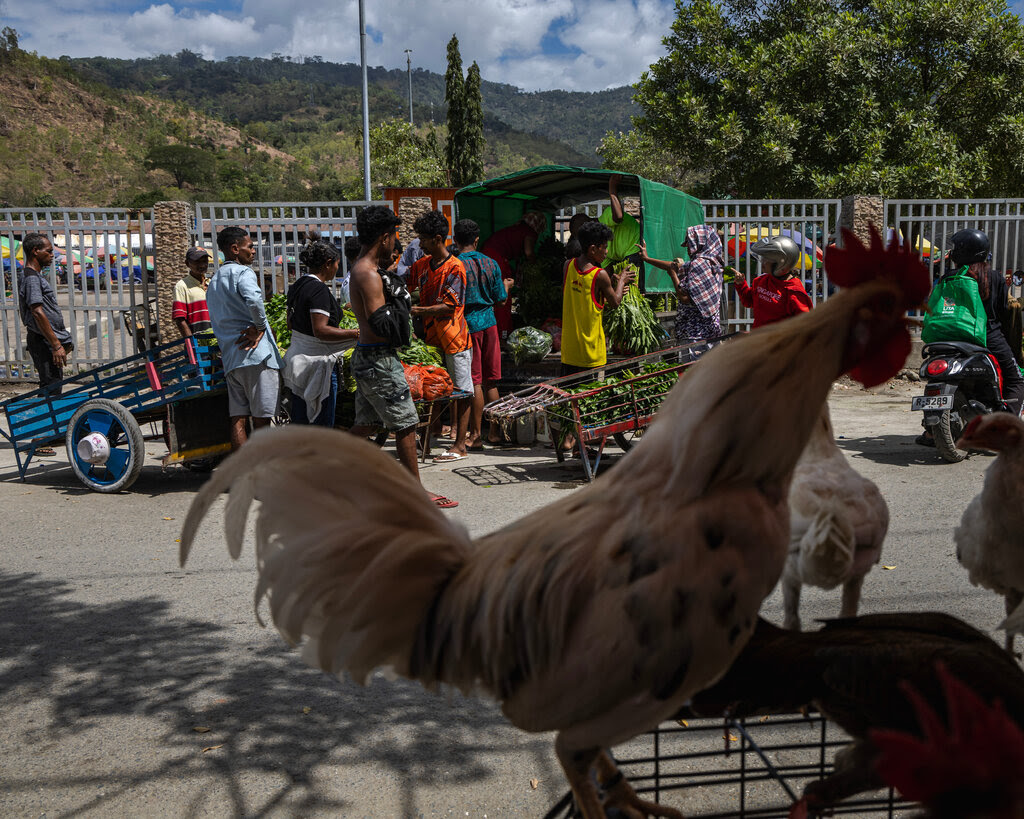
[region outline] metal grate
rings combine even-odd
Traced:
[[[343,250],[345,238],[356,235],[356,219],[360,210],[369,205],[392,206],[386,201],[367,202],[303,203],[196,203],[196,243],[211,249],[216,249],[216,234],[226,226],[244,227],[252,236],[256,252],[252,267],[256,272],[267,297],[279,293],[286,293],[289,286],[300,274],[299,253],[310,230],[318,230],[325,241],[333,242],[343,253],[338,277],[332,285],[336,296],[341,296],[341,282],[349,271]],[[218,260],[214,258],[213,271],[218,267]]]
[[[834,753],[848,744],[847,736],[818,715],[786,716],[728,724],[720,720],[691,720],[686,724],[671,722],[640,736],[619,748],[615,759],[639,796],[677,808],[689,819],[785,819],[806,784],[832,772]],[[913,808],[890,790],[856,796],[833,807],[830,815],[893,817],[905,815],[904,809]],[[571,819],[578,816],[570,792],[547,812],[545,819]]]
[[[759,274],[757,260],[746,250],[751,242],[776,234],[790,235],[803,252],[797,268],[814,305],[827,299],[833,290],[822,265],[825,251],[838,233],[842,200],[830,200],[708,200],[703,202],[706,223],[718,231],[722,239],[726,265],[735,268],[749,282]],[[739,300],[734,288],[726,287],[723,291],[722,328],[744,329],[753,321],[750,312]]]
[[[885,205],[885,218],[888,229],[896,233],[901,242],[911,242],[933,268],[933,277],[937,278],[944,271],[946,255],[951,247],[950,240],[953,233],[964,228],[976,228],[985,231],[992,244],[992,265],[995,270],[1006,273],[1024,268],[1024,199],[980,199],[976,200],[886,200]],[[1015,294],[1020,295],[1020,288],[1014,288]]]
[[[26,233],[38,232],[48,236],[58,254],[46,274],[54,288],[76,348],[69,361],[68,374],[107,364],[138,352],[134,336],[123,317],[155,310],[155,289],[152,276],[152,212],[115,209],[0,209],[0,238],[3,248],[4,287],[0,292],[0,334],[3,346],[0,362],[0,380],[37,381],[25,344],[25,331],[19,312],[18,284],[23,263],[19,244]]]

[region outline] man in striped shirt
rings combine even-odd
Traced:
[[[206,301],[206,277],[209,265],[209,256],[203,248],[193,247],[186,252],[185,261],[189,273],[175,285],[172,316],[182,336],[186,338],[196,334],[210,331],[212,327]]]

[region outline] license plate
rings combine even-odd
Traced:
[[[926,411],[951,409],[953,405],[953,395],[937,395],[935,396],[917,396],[912,399],[912,411]]]

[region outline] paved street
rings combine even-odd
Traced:
[[[0,816],[540,816],[567,790],[547,735],[531,736],[510,727],[490,702],[427,694],[414,684],[377,678],[365,689],[306,668],[272,629],[260,629],[251,610],[255,573],[249,544],[238,564],[232,563],[221,540],[222,499],[206,521],[186,570],[178,568],[176,541],[190,500],[204,478],[181,469],[160,470],[161,441],[149,443],[150,462],[130,492],[109,497],[86,491],[75,479],[63,455],[37,461],[26,484],[18,481],[10,448],[0,448],[0,509],[3,513],[0,610]],[[978,456],[951,466],[913,443],[920,416],[909,412],[909,399],[921,386],[898,381],[871,394],[855,387],[834,389],[831,408],[839,443],[858,470],[878,483],[890,505],[892,521],[882,563],[866,579],[862,611],[940,609],[990,631],[1001,619],[1002,604],[993,594],[971,587],[953,555],[951,533],[992,458]],[[459,463],[424,467],[423,484],[462,502],[450,515],[478,536],[574,491],[582,484],[579,463],[557,464],[550,450],[539,448],[478,453]],[[838,595],[805,588],[802,612],[805,624],[838,612]],[[764,606],[767,617],[781,621],[778,591]],[[338,493],[359,475],[337,475]]]

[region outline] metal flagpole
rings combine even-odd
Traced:
[[[371,201],[370,158],[369,131],[368,91],[366,50],[366,36],[364,0],[358,0],[359,16],[360,48],[362,77],[362,117],[364,200]]]
[[[412,49],[404,49],[407,56],[408,90],[409,102],[409,121],[411,126],[414,125],[413,118],[413,102],[412,91],[411,68],[411,57]]]

